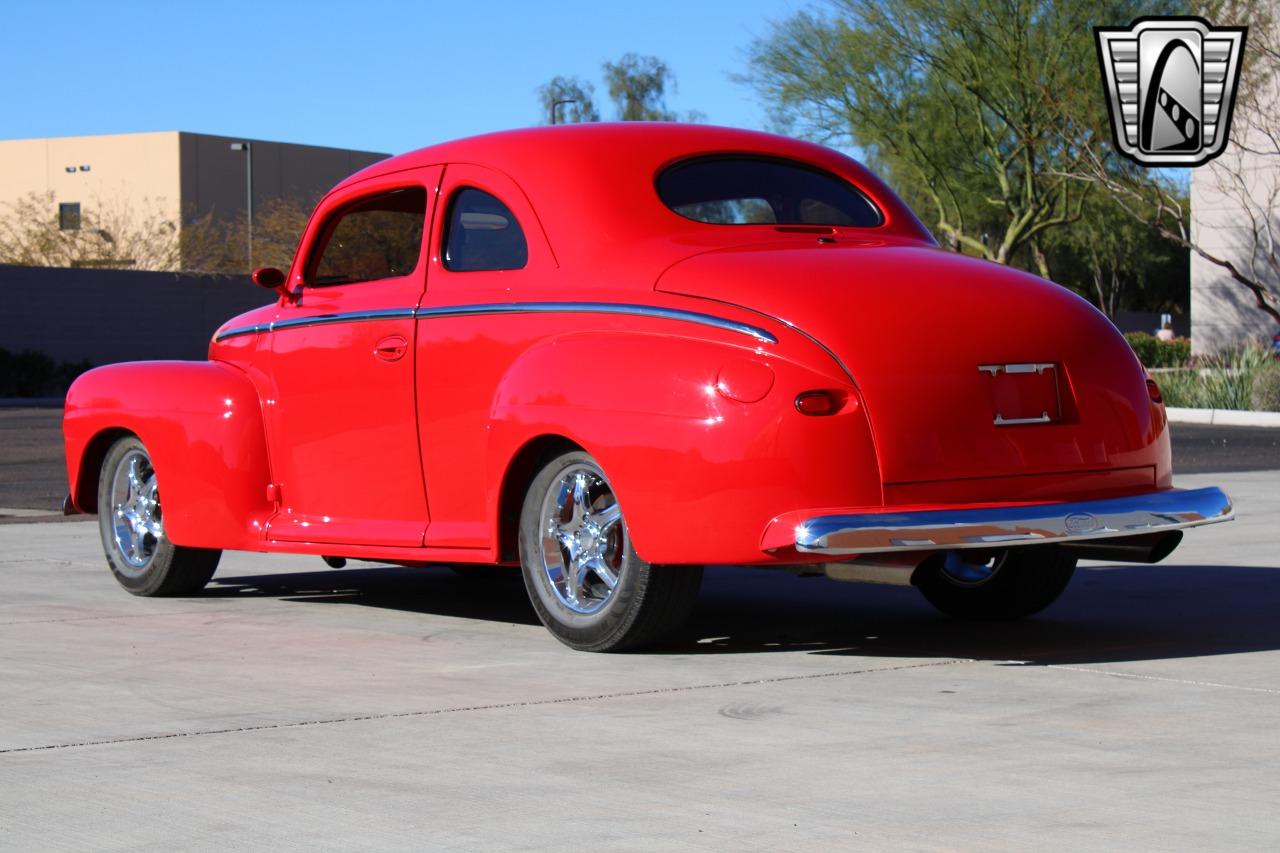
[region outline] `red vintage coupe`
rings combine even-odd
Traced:
[[[64,425],[72,511],[97,512],[108,563],[122,586],[138,595],[192,594],[211,578],[223,548],[412,564],[519,564],[535,611],[556,637],[579,650],[617,650],[656,642],[689,615],[705,563],[779,567],[841,579],[915,584],[943,612],[967,618],[1018,618],[1044,609],[1063,591],[1079,558],[1156,562],[1172,551],[1187,527],[1231,518],[1231,502],[1219,489],[1172,489],[1169,435],[1159,391],[1109,320],[1068,290],[1023,272],[942,250],[899,197],[858,163],[825,147],[759,133],[684,124],[576,125],[501,133],[434,146],[381,162],[343,181],[317,205],[289,271],[258,269],[254,282],[279,292],[275,302],[230,320],[214,334],[207,361],[119,363],[85,373],[68,392]]]

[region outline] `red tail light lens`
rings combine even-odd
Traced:
[[[1147,388],[1151,401],[1158,405],[1163,405],[1163,397],[1158,385],[1153,379],[1148,378],[1146,381]]]
[[[835,393],[827,391],[809,391],[799,394],[795,399],[795,407],[802,414],[814,416],[821,416],[833,414],[840,408],[840,399]]]

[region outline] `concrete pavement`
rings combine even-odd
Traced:
[[[698,850],[989,849],[1275,849],[1280,843],[1280,731],[1280,471],[1181,477],[1179,486],[1225,485],[1238,503],[1240,520],[1192,532],[1166,565],[1120,567],[1086,564],[1060,602],[1036,619],[1009,625],[962,625],[937,616],[914,590],[841,584],[757,570],[711,570],[692,623],[676,643],[646,654],[605,656],[571,653],[538,627],[519,583],[458,577],[446,569],[395,569],[361,564],[331,572],[316,558],[228,554],[205,595],[187,599],[137,599],[120,590],[105,568],[93,523],[3,525],[0,533],[0,849],[189,850],[263,849]]]

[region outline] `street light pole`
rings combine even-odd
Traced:
[[[557,109],[559,106],[577,103],[577,99],[561,99],[552,101],[550,109],[550,123],[553,125],[557,124]]]
[[[246,162],[247,193],[246,197],[247,207],[247,244],[249,267],[250,271],[254,269],[253,254],[253,187],[252,164],[252,147],[250,142],[235,142],[230,145],[231,150],[245,152]]]

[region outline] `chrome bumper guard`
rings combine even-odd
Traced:
[[[1008,547],[1064,542],[1078,542],[1165,532],[1229,520],[1235,515],[1230,498],[1216,486],[1191,490],[1173,489],[1128,497],[1068,503],[1040,504],[973,509],[933,510],[816,516],[796,526],[795,545],[799,552],[838,555]]]

